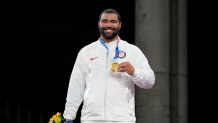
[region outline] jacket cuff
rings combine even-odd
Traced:
[[[66,120],[73,120],[74,118],[75,117],[69,114],[65,114],[64,117]]]

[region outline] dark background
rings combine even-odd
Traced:
[[[3,116],[8,103],[9,105],[11,114],[15,115],[19,106],[22,112],[32,111],[32,117],[39,120],[39,115],[43,115],[44,122],[48,121],[50,117],[58,111],[63,113],[69,79],[77,53],[83,46],[92,42],[99,38],[97,23],[99,14],[103,9],[110,8],[116,9],[121,15],[123,21],[120,37],[134,44],[134,12],[135,8],[134,0],[98,0],[76,1],[63,1],[51,0],[47,1],[6,1],[0,4],[1,15],[1,25],[0,30],[2,35],[0,49],[1,47],[1,73],[0,77],[1,87],[1,116]],[[217,104],[215,103],[217,86],[216,82],[217,72],[216,48],[214,36],[216,32],[212,31],[215,27],[214,22],[215,16],[212,3],[207,3],[195,0],[188,0],[187,10],[188,28],[188,106],[189,123],[208,123],[216,118],[215,108]],[[28,115],[24,113],[21,116],[25,117]]]
[[[196,0],[188,0],[188,89],[189,119],[189,123],[208,123],[217,122],[217,91],[218,84],[217,83],[218,68],[217,49],[217,31],[216,4],[212,1],[209,2],[201,0],[200,1]]]

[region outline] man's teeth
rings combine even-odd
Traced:
[[[106,32],[112,32],[112,30],[111,29],[107,29],[107,30],[104,31]]]

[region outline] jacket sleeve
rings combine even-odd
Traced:
[[[135,56],[133,57],[135,57],[133,65],[135,69],[135,71],[134,73],[131,77],[132,80],[138,87],[146,89],[152,88],[155,82],[155,77],[154,73],[149,64],[147,59],[140,49],[136,47],[136,51],[134,52]]]
[[[78,54],[77,58],[74,65],[71,75],[68,88],[67,96],[65,105],[65,109],[63,115],[63,116],[65,119],[69,119],[74,120],[76,116],[76,114],[80,105],[83,100],[83,98],[85,87],[85,74],[86,74],[85,70],[85,65],[82,59],[82,54],[81,50]]]

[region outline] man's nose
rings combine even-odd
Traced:
[[[111,22],[107,22],[109,23],[106,23],[106,27],[112,27],[112,23]]]

